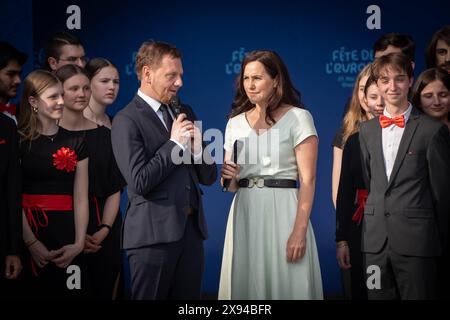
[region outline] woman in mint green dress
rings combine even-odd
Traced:
[[[230,211],[225,239],[218,299],[323,299],[321,273],[314,233],[309,219],[314,198],[318,139],[311,114],[304,109],[300,101],[300,94],[293,86],[286,68],[280,57],[273,51],[253,51],[244,59],[230,116],[225,133],[225,163],[222,169],[222,179],[232,179],[228,191],[236,192]],[[237,164],[231,163],[233,148],[237,140]],[[296,180],[301,183],[298,190]]]

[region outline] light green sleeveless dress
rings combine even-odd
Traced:
[[[222,263],[219,292],[219,299],[323,299],[321,272],[313,229],[309,222],[306,237],[306,252],[304,257],[295,263],[288,263],[286,259],[286,245],[295,222],[298,200],[298,189],[256,187],[251,188],[239,188],[233,200],[228,219]],[[279,179],[298,179],[298,172],[294,148],[309,136],[317,135],[311,115],[307,110],[292,107],[274,126],[259,135],[252,129],[243,113],[229,120],[225,135],[225,150],[232,153],[234,140],[241,141],[243,147],[238,150],[238,162],[242,168],[238,179],[256,177]]]

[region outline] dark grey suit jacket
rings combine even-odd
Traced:
[[[18,140],[17,128],[13,120],[0,112],[0,270],[3,272],[5,264],[3,258],[8,255],[20,255],[23,246],[22,235],[21,193],[21,175],[19,163]],[[2,272],[0,277],[4,277]]]
[[[402,137],[397,156],[395,160],[390,180],[387,180],[382,148],[382,130],[380,126],[378,117],[366,122],[361,125],[359,138],[361,147],[363,170],[369,190],[369,194],[364,211],[362,246],[363,252],[376,253],[380,251],[387,237],[391,248],[399,254],[423,257],[438,256],[447,242],[448,226],[448,216],[450,212],[450,140],[448,128],[441,123],[425,115],[413,108]]]
[[[123,225],[122,236],[122,244],[124,249],[138,248],[159,243],[167,243],[179,240],[183,235],[187,218],[186,212],[189,206],[190,178],[194,182],[199,201],[198,217],[198,225],[203,238],[207,239],[207,229],[201,197],[202,193],[199,184],[210,185],[215,182],[217,175],[217,169],[209,154],[204,153],[210,164],[175,164],[171,159],[172,151],[180,153],[181,149],[177,144],[170,140],[170,135],[152,108],[142,99],[137,95],[130,103],[116,115],[113,121],[111,135],[113,150],[118,166],[127,183],[129,202]],[[187,114],[189,120],[194,121],[196,117],[190,107],[183,105],[181,111]]]

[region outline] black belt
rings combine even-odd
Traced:
[[[252,178],[248,179],[240,179],[238,182],[239,187],[251,188],[254,186],[256,186],[260,188],[264,187],[277,188],[297,188],[297,182],[296,180],[284,179],[271,179],[255,178]]]

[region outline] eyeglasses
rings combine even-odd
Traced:
[[[78,57],[72,56],[65,59],[59,58],[58,60],[67,62],[71,63],[75,63],[79,60],[84,64],[85,64],[90,60],[86,57]]]

